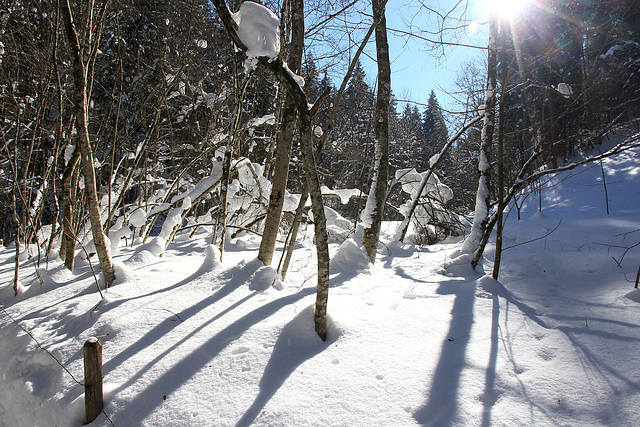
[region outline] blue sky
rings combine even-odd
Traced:
[[[426,103],[431,90],[434,90],[441,105],[445,108],[452,107],[453,100],[442,90],[451,89],[462,64],[475,58],[486,56],[485,51],[466,47],[453,46],[445,48],[444,54],[437,57],[426,50],[433,46],[414,38],[404,38],[389,32],[390,56],[392,63],[392,88],[397,99]],[[408,30],[407,22],[413,21],[413,25],[428,29],[434,29],[433,24],[428,22],[429,18],[425,13],[424,9],[418,6],[407,6],[407,0],[390,0],[387,9],[387,28],[392,29]],[[462,30],[458,39],[459,43],[486,46],[487,40],[486,26],[478,26],[474,31]],[[481,22],[487,19],[482,13],[480,0],[471,0],[468,16],[472,21]],[[368,58],[364,58],[363,63],[370,79],[375,80],[376,68],[375,62]],[[437,6],[437,2],[429,2],[436,7],[444,8],[457,2],[449,0],[443,0]],[[372,39],[369,51],[373,55],[374,43]],[[420,111],[424,108],[419,106]]]

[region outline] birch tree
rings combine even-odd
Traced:
[[[487,76],[483,123],[478,167],[479,175],[478,186],[476,197],[474,218],[470,234],[464,242],[462,251],[473,255],[472,266],[475,268],[479,261],[478,252],[483,235],[487,227],[490,205],[491,147],[495,122],[495,109],[496,97],[495,93],[497,81],[497,46],[498,22],[494,13],[490,18],[487,65]]]
[[[86,2],[82,26],[82,32],[79,32],[74,19],[69,0],[62,0],[59,5],[69,47],[69,53],[72,64],[72,70],[74,86],[73,98],[76,120],[77,142],[81,155],[81,161],[93,239],[107,288],[115,281],[115,275],[109,249],[103,231],[96,185],[96,178],[93,153],[90,141],[88,126],[89,119],[88,100],[88,82],[91,65],[97,54],[101,23],[107,10],[108,0],[103,4],[98,17],[98,21],[94,23],[95,1]]]
[[[311,198],[315,232],[318,268],[318,279],[315,309],[315,329],[320,338],[324,341],[327,337],[327,307],[329,288],[329,261],[328,240],[326,226],[326,218],[321,194],[320,185],[314,158],[312,142],[312,126],[310,110],[307,98],[295,77],[280,58],[264,56],[257,57],[258,64],[271,72],[293,98],[299,115],[299,130],[301,151],[307,184]],[[236,47],[245,52],[249,51],[247,47],[237,33],[238,25],[233,19],[229,10],[223,0],[211,0]]]
[[[285,96],[284,105],[281,116],[282,122],[277,138],[271,194],[260,247],[258,257],[266,266],[271,264],[281,219],[287,185],[292,146],[296,127],[296,106],[292,95],[288,92]],[[288,66],[292,72],[298,74],[301,69],[304,45],[304,5],[303,0],[294,0],[289,3],[291,10],[291,41],[289,48]]]

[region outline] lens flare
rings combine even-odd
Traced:
[[[532,0],[483,0],[483,4],[489,14],[495,14],[500,17],[505,18],[512,18],[516,16],[532,2]]]

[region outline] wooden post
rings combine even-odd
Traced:
[[[85,401],[85,410],[84,423],[88,424],[97,418],[102,411],[103,407],[102,368],[102,343],[97,338],[90,338],[85,342],[84,347]]]

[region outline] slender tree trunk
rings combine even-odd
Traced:
[[[105,236],[103,232],[97,192],[93,153],[91,148],[88,127],[89,114],[88,109],[88,85],[87,64],[84,50],[89,48],[89,37],[91,37],[91,22],[87,27],[87,39],[83,40],[86,45],[82,46],[73,19],[69,0],[63,0],[60,4],[62,17],[64,21],[71,59],[74,84],[74,91],[73,98],[75,106],[77,141],[81,156],[81,161],[85,184],[92,234],[96,250],[107,288],[115,281],[115,275],[109,249],[106,244]],[[85,7],[92,8],[92,2]]]
[[[299,86],[290,72],[285,66],[282,60],[278,58],[272,60],[262,56],[259,60],[260,65],[269,70],[293,97],[299,114],[300,136],[300,145],[307,183],[310,190],[315,229],[318,269],[318,279],[315,310],[315,329],[320,338],[324,341],[327,337],[327,308],[329,288],[329,261],[328,240],[326,226],[326,218],[321,193],[320,184],[314,158],[314,151],[312,141],[312,126],[307,97]],[[228,8],[223,0],[212,0],[219,16],[237,47],[246,52],[247,49],[238,36]]]
[[[372,187],[370,190],[364,215],[365,226],[362,244],[366,251],[372,264],[375,263],[381,225],[384,215],[384,209],[387,193],[389,153],[389,109],[391,89],[391,72],[385,13],[386,0],[373,0],[372,5],[374,21],[378,23],[375,29],[376,48],[378,69],[378,88],[374,119],[375,139],[374,174]]]
[[[286,92],[284,107],[282,111],[282,126],[277,138],[277,143],[275,153],[275,160],[270,198],[258,257],[266,266],[271,264],[278,234],[288,179],[289,167],[292,147],[296,126],[296,107],[292,95]],[[292,31],[288,64],[293,73],[299,73],[301,68],[304,44],[304,5],[303,0],[292,0],[290,4],[291,10],[291,21]]]
[[[14,296],[18,297],[18,290],[20,260],[20,241],[19,237],[20,229],[16,225],[14,242],[15,246],[14,267],[14,273],[13,284]]]
[[[14,296],[18,296],[18,289],[20,261],[20,224],[18,218],[17,200],[18,184],[15,178],[12,186],[13,186],[12,196],[13,206],[13,217],[15,224],[15,235],[14,240],[15,248],[14,269],[13,288],[14,292]]]
[[[225,149],[225,156],[223,162],[223,166],[220,184],[221,182],[220,196],[221,212],[217,216],[216,225],[213,233],[212,244],[215,243],[217,231],[219,227],[221,231],[219,251],[220,249],[220,261],[223,262],[224,250],[226,239],[227,218],[228,212],[227,202],[228,198],[228,189],[230,181],[231,169],[232,160],[236,144],[240,117],[242,112],[242,103],[246,89],[250,80],[251,74],[246,74],[241,84],[241,88],[236,97],[235,118],[230,133],[232,136]]]
[[[281,280],[284,281],[288,270],[295,246],[301,222],[305,204],[309,194],[307,186],[305,184],[295,214],[287,246],[286,253],[280,270]]]
[[[330,109],[327,119],[325,122],[323,133],[317,146],[315,153],[316,160],[323,148],[332,125],[332,121],[340,104],[340,100],[346,88],[355,67],[370,37],[374,32],[377,22],[374,21],[364,38],[354,56],[344,77],[340,88],[336,93],[333,105]],[[286,254],[281,271],[281,277],[284,281],[295,245],[306,200],[308,196],[308,189],[305,185],[300,203],[297,208]]]
[[[63,227],[63,231],[60,249],[60,258],[65,262],[65,266],[72,272],[74,267],[76,237],[74,223],[73,219],[74,215],[74,207],[78,176],[78,165],[80,158],[80,150],[76,148],[66,167],[62,180]]]
[[[481,136],[481,143],[478,168],[479,172],[479,179],[476,200],[474,218],[470,234],[463,244],[463,251],[472,255],[472,266],[475,268],[479,262],[482,254],[480,250],[482,238],[488,222],[490,203],[490,183],[491,165],[490,161],[491,147],[494,129],[497,75],[497,46],[498,24],[496,16],[492,15],[490,19],[488,49],[486,94],[483,126]]]
[[[276,86],[275,104],[274,123],[272,127],[269,143],[263,169],[263,176],[271,181],[271,177],[273,172],[273,159],[278,135],[280,132],[283,113],[284,105],[284,100],[287,96],[287,92],[281,90],[279,85]]]
[[[495,256],[492,276],[494,280],[498,280],[500,267],[503,241],[503,212],[505,208],[504,200],[504,107],[507,79],[506,65],[503,61],[501,75],[501,94],[499,107],[498,140],[497,155],[498,181],[497,185],[498,193],[498,205],[496,215],[496,221],[497,225],[496,232],[496,243]],[[502,45],[504,52],[504,39]]]

